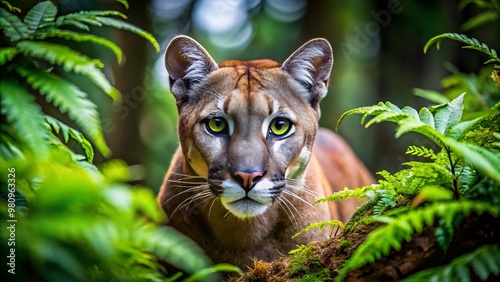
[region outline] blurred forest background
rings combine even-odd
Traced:
[[[173,153],[178,145],[176,127],[177,113],[174,100],[168,91],[168,78],[163,61],[163,52],[172,37],[179,34],[189,35],[201,43],[217,61],[234,58],[241,59],[267,58],[282,61],[307,40],[317,37],[323,37],[329,40],[334,50],[335,60],[328,97],[323,100],[321,125],[334,129],[338,119],[344,111],[357,107],[374,104],[380,101],[390,101],[397,105],[411,105],[416,109],[429,103],[413,94],[415,87],[443,91],[443,79],[455,69],[467,73],[480,68],[484,60],[475,54],[468,55],[470,51],[460,51],[460,44],[445,42],[439,52],[432,48],[427,54],[423,54],[423,46],[433,36],[446,32],[464,32],[467,27],[462,25],[480,9],[472,4],[460,9],[457,1],[327,1],[283,0],[131,0],[129,11],[115,1],[101,0],[62,0],[57,3],[62,14],[81,10],[112,9],[121,11],[129,17],[128,22],[152,32],[161,44],[161,52],[157,53],[149,43],[134,34],[110,29],[110,38],[124,50],[124,60],[120,66],[109,51],[99,47],[91,51],[104,60],[106,74],[123,95],[123,103],[114,106],[107,96],[94,94],[101,90],[88,91],[91,99],[97,103],[103,124],[103,129],[114,158],[123,159],[131,168],[133,181],[155,189],[159,189]],[[393,136],[393,126],[385,123],[365,130],[357,118],[348,118],[338,131],[351,145],[372,172],[384,169],[392,172],[400,168],[400,164],[411,157],[404,154],[408,144],[427,145],[415,135],[407,134],[396,142]],[[493,22],[487,28],[466,30],[468,35],[488,44],[493,49],[500,50],[500,27]],[[37,1],[26,0],[15,4],[25,11]],[[43,112],[51,112],[69,124],[73,124],[46,105]],[[95,164],[103,163],[104,157],[96,155]]]

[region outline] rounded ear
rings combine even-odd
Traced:
[[[313,107],[317,107],[320,100],[326,96],[329,79],[334,59],[333,58],[332,49],[328,41],[322,38],[317,38],[309,41],[296,50],[282,65],[281,69],[290,75],[307,89],[308,93],[308,99]]]
[[[178,102],[185,101],[188,97],[188,93],[197,83],[201,81],[211,72],[219,68],[217,64],[206,50],[195,40],[185,35],[180,35],[173,38],[168,45],[165,52],[165,66],[168,72],[170,81],[170,88],[172,93],[176,98]]]

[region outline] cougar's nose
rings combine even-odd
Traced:
[[[262,177],[262,173],[258,171],[249,172],[241,171],[236,171],[234,174],[234,178],[238,181],[244,190],[248,192],[249,191],[253,188],[254,184]]]

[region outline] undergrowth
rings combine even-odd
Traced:
[[[56,6],[50,1],[40,1],[24,14],[7,1],[0,1],[0,29],[4,35],[0,38],[0,102],[1,106],[0,125],[0,213],[2,222],[7,222],[11,228],[2,228],[0,232],[2,244],[2,281],[177,281],[184,273],[168,273],[160,262],[167,262],[184,272],[185,281],[205,281],[217,271],[241,271],[233,266],[223,264],[213,266],[210,260],[197,245],[171,228],[161,225],[165,220],[151,190],[126,184],[130,178],[127,165],[118,160],[111,160],[97,168],[93,163],[94,147],[107,158],[111,153],[104,138],[97,108],[82,85],[89,84],[114,100],[115,104],[120,103],[120,94],[103,72],[104,63],[85,54],[87,50],[69,42],[83,42],[108,49],[114,54],[118,63],[122,62],[123,52],[113,41],[97,35],[96,28],[105,27],[130,31],[148,40],[158,52],[159,46],[155,38],[147,32],[123,20],[127,18],[123,13],[113,10],[82,11],[60,15]],[[75,126],[66,124],[42,110],[41,98],[56,107],[58,116],[65,115]],[[85,154],[81,155],[67,143],[72,139]],[[127,1],[119,0],[123,5],[128,8]]]
[[[464,44],[464,48],[476,50],[488,56],[484,67],[476,74],[462,74],[454,67],[449,67],[452,73],[442,81],[446,91],[442,94],[431,90],[415,89],[415,94],[437,104],[417,109],[408,106],[400,107],[388,102],[381,102],[375,105],[357,108],[345,112],[338,121],[337,128],[347,116],[362,115],[361,122],[367,127],[383,122],[396,123],[395,139],[410,132],[423,136],[429,141],[426,146],[414,144],[408,147],[405,153],[419,160],[403,163],[405,168],[394,173],[379,171],[380,180],[374,185],[344,190],[315,202],[339,201],[354,197],[360,200],[369,199],[345,226],[344,232],[356,232],[355,227],[361,222],[381,222],[381,226],[370,232],[339,271],[335,279],[342,282],[352,271],[379,260],[400,249],[405,242],[411,242],[413,235],[421,233],[426,226],[435,226],[436,241],[443,250],[447,250],[459,225],[472,215],[490,214],[493,218],[500,218],[500,84],[499,76],[500,62],[496,51],[475,39],[463,34],[444,33],[429,40],[423,49],[426,53],[433,44],[438,48],[444,39],[451,39]],[[500,274],[500,243],[484,246],[456,258],[446,265],[421,271],[409,277],[404,281],[469,281],[478,278],[483,281]],[[475,27],[484,21],[498,18],[499,9],[497,1],[462,1],[462,6],[474,3],[487,8],[486,15],[476,17],[475,22],[466,23],[468,29]],[[314,223],[308,228],[323,227],[331,223]]]

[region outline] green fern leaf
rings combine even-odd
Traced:
[[[393,249],[398,250],[404,240],[409,241],[414,233],[418,230],[422,230],[423,223],[428,226],[432,226],[436,217],[444,218],[450,214],[454,215],[459,214],[469,215],[471,211],[481,214],[487,212],[497,217],[500,212],[500,207],[493,206],[486,203],[470,201],[458,201],[456,202],[436,203],[436,204],[417,209],[411,210],[406,213],[401,215],[383,226],[376,229],[370,233],[366,239],[356,250],[347,262],[339,272],[338,276],[336,277],[337,281],[342,281],[347,275],[352,270],[373,262],[388,254]]]
[[[471,268],[482,281],[486,281],[491,275],[496,276],[500,274],[500,245],[483,245],[472,252],[453,259],[450,264],[443,266],[433,268],[424,270],[410,276],[402,281],[406,282],[429,281],[469,281],[473,280],[470,271]]]
[[[422,122],[428,125],[432,128],[435,128],[434,116],[432,114],[428,109],[424,107],[419,112],[419,117]]]
[[[440,93],[435,91],[422,89],[418,88],[414,88],[413,90],[413,94],[417,96],[421,97],[430,101],[438,104],[442,104],[450,102],[447,97]]]
[[[0,29],[4,31],[4,35],[10,39],[10,40],[15,42],[28,37],[29,33],[27,26],[20,20],[17,16],[13,15],[4,9],[0,7]]]
[[[106,26],[113,27],[119,29],[126,30],[134,33],[144,38],[150,42],[154,47],[157,53],[158,51],[159,53],[160,48],[158,43],[154,37],[149,33],[133,25],[123,21],[114,18],[104,17],[96,17],[96,20],[100,22],[102,24]]]
[[[24,22],[28,29],[28,34],[31,35],[37,30],[42,27],[53,22],[57,13],[57,9],[55,5],[50,1],[44,1],[37,4],[31,9],[29,10],[24,19]]]
[[[328,221],[325,221],[321,222],[313,223],[309,225],[297,233],[292,236],[292,240],[293,239],[305,233],[306,232],[316,228],[320,231],[324,229],[324,227],[328,226],[331,230],[335,227],[339,227],[343,229],[345,228],[344,224],[341,221],[337,220],[332,220]]]
[[[68,19],[66,19],[63,21],[58,20],[61,18],[60,16],[56,22],[55,26],[59,27],[62,26],[72,26],[82,30],[89,31],[90,31],[90,29],[88,25],[83,23],[79,21]]]
[[[471,144],[456,141],[455,139],[447,138],[447,143],[452,150],[457,154],[463,157],[466,162],[472,165],[479,171],[492,179],[497,183],[500,183],[500,155],[479,146]]]
[[[491,60],[487,61],[490,62],[500,63],[500,60],[494,50],[489,48],[486,44],[482,43],[482,44],[474,38],[470,38],[463,34],[451,33],[446,33],[439,35],[432,38],[425,44],[424,49],[424,53],[426,53],[429,47],[435,44],[437,49],[439,50],[442,40],[446,38],[461,42],[467,45],[462,47],[463,48],[470,49],[474,49],[482,52],[490,56]]]
[[[61,65],[65,71],[71,71],[85,76],[104,91],[107,94],[115,100],[119,100],[119,91],[113,87],[101,71],[97,67],[97,62],[79,53],[68,47],[56,44],[46,42],[26,41],[22,41],[17,44],[18,49],[26,56],[46,60],[53,64]]]
[[[22,10],[17,7],[12,6],[8,1],[2,0],[1,3],[5,5],[9,11],[14,12],[20,13],[21,11]]]
[[[70,137],[77,141],[82,147],[85,152],[88,162],[93,163],[94,153],[91,143],[86,139],[82,133],[69,126],[58,120],[50,116],[45,115],[45,119],[50,128],[58,134],[59,133],[63,134],[64,142],[67,143]]]
[[[0,65],[3,65],[12,60],[17,54],[17,49],[14,47],[8,47],[4,48],[0,48]]]
[[[498,12],[496,11],[488,11],[477,15],[471,18],[464,23],[462,24],[461,29],[464,31],[470,30],[486,23],[496,21],[498,17]]]
[[[419,147],[412,145],[410,145],[407,150],[406,153],[407,154],[416,156],[425,157],[433,159],[435,159],[437,158],[435,154],[432,149],[429,149],[423,146]]]
[[[463,104],[465,92],[459,96],[450,102],[445,104],[441,107],[436,108],[436,111],[434,117],[435,125],[435,129],[439,132],[443,134],[450,128],[457,124],[460,120],[462,116],[463,108]]]
[[[119,46],[113,42],[107,39],[97,36],[90,34],[86,34],[54,28],[35,33],[35,38],[39,40],[44,39],[48,37],[54,37],[63,38],[67,40],[70,40],[78,42],[89,42],[97,44],[106,47],[112,51],[116,56],[119,63],[121,63],[123,53]]]
[[[70,118],[76,122],[93,141],[96,146],[104,156],[108,156],[110,152],[102,134],[102,130],[96,106],[93,102],[89,100],[86,94],[73,84],[55,75],[41,71],[19,67],[15,70],[22,76],[25,77],[27,81],[34,89],[39,91],[42,95],[46,96],[47,101],[52,103],[59,108],[62,113],[67,113]]]
[[[351,189],[345,188],[341,191],[338,191],[326,197],[317,199],[313,204],[314,205],[320,203],[330,202],[335,201],[340,201],[348,199],[353,197],[357,197],[358,200],[361,200],[367,197],[370,193],[370,191],[373,191],[377,189],[377,185],[368,185],[370,186],[366,186],[359,188]]]
[[[461,122],[457,124],[450,128],[446,135],[448,137],[452,138],[456,140],[460,140],[466,132],[467,132],[478,123],[484,119],[484,115],[483,117],[479,117],[475,119],[469,121]]]
[[[18,133],[25,143],[33,152],[35,154],[43,158],[48,156],[48,141],[49,136],[48,132],[45,128],[42,113],[38,105],[35,103],[34,98],[27,90],[16,82],[4,80],[0,82],[1,106],[2,104],[1,113],[7,117],[7,120]]]

